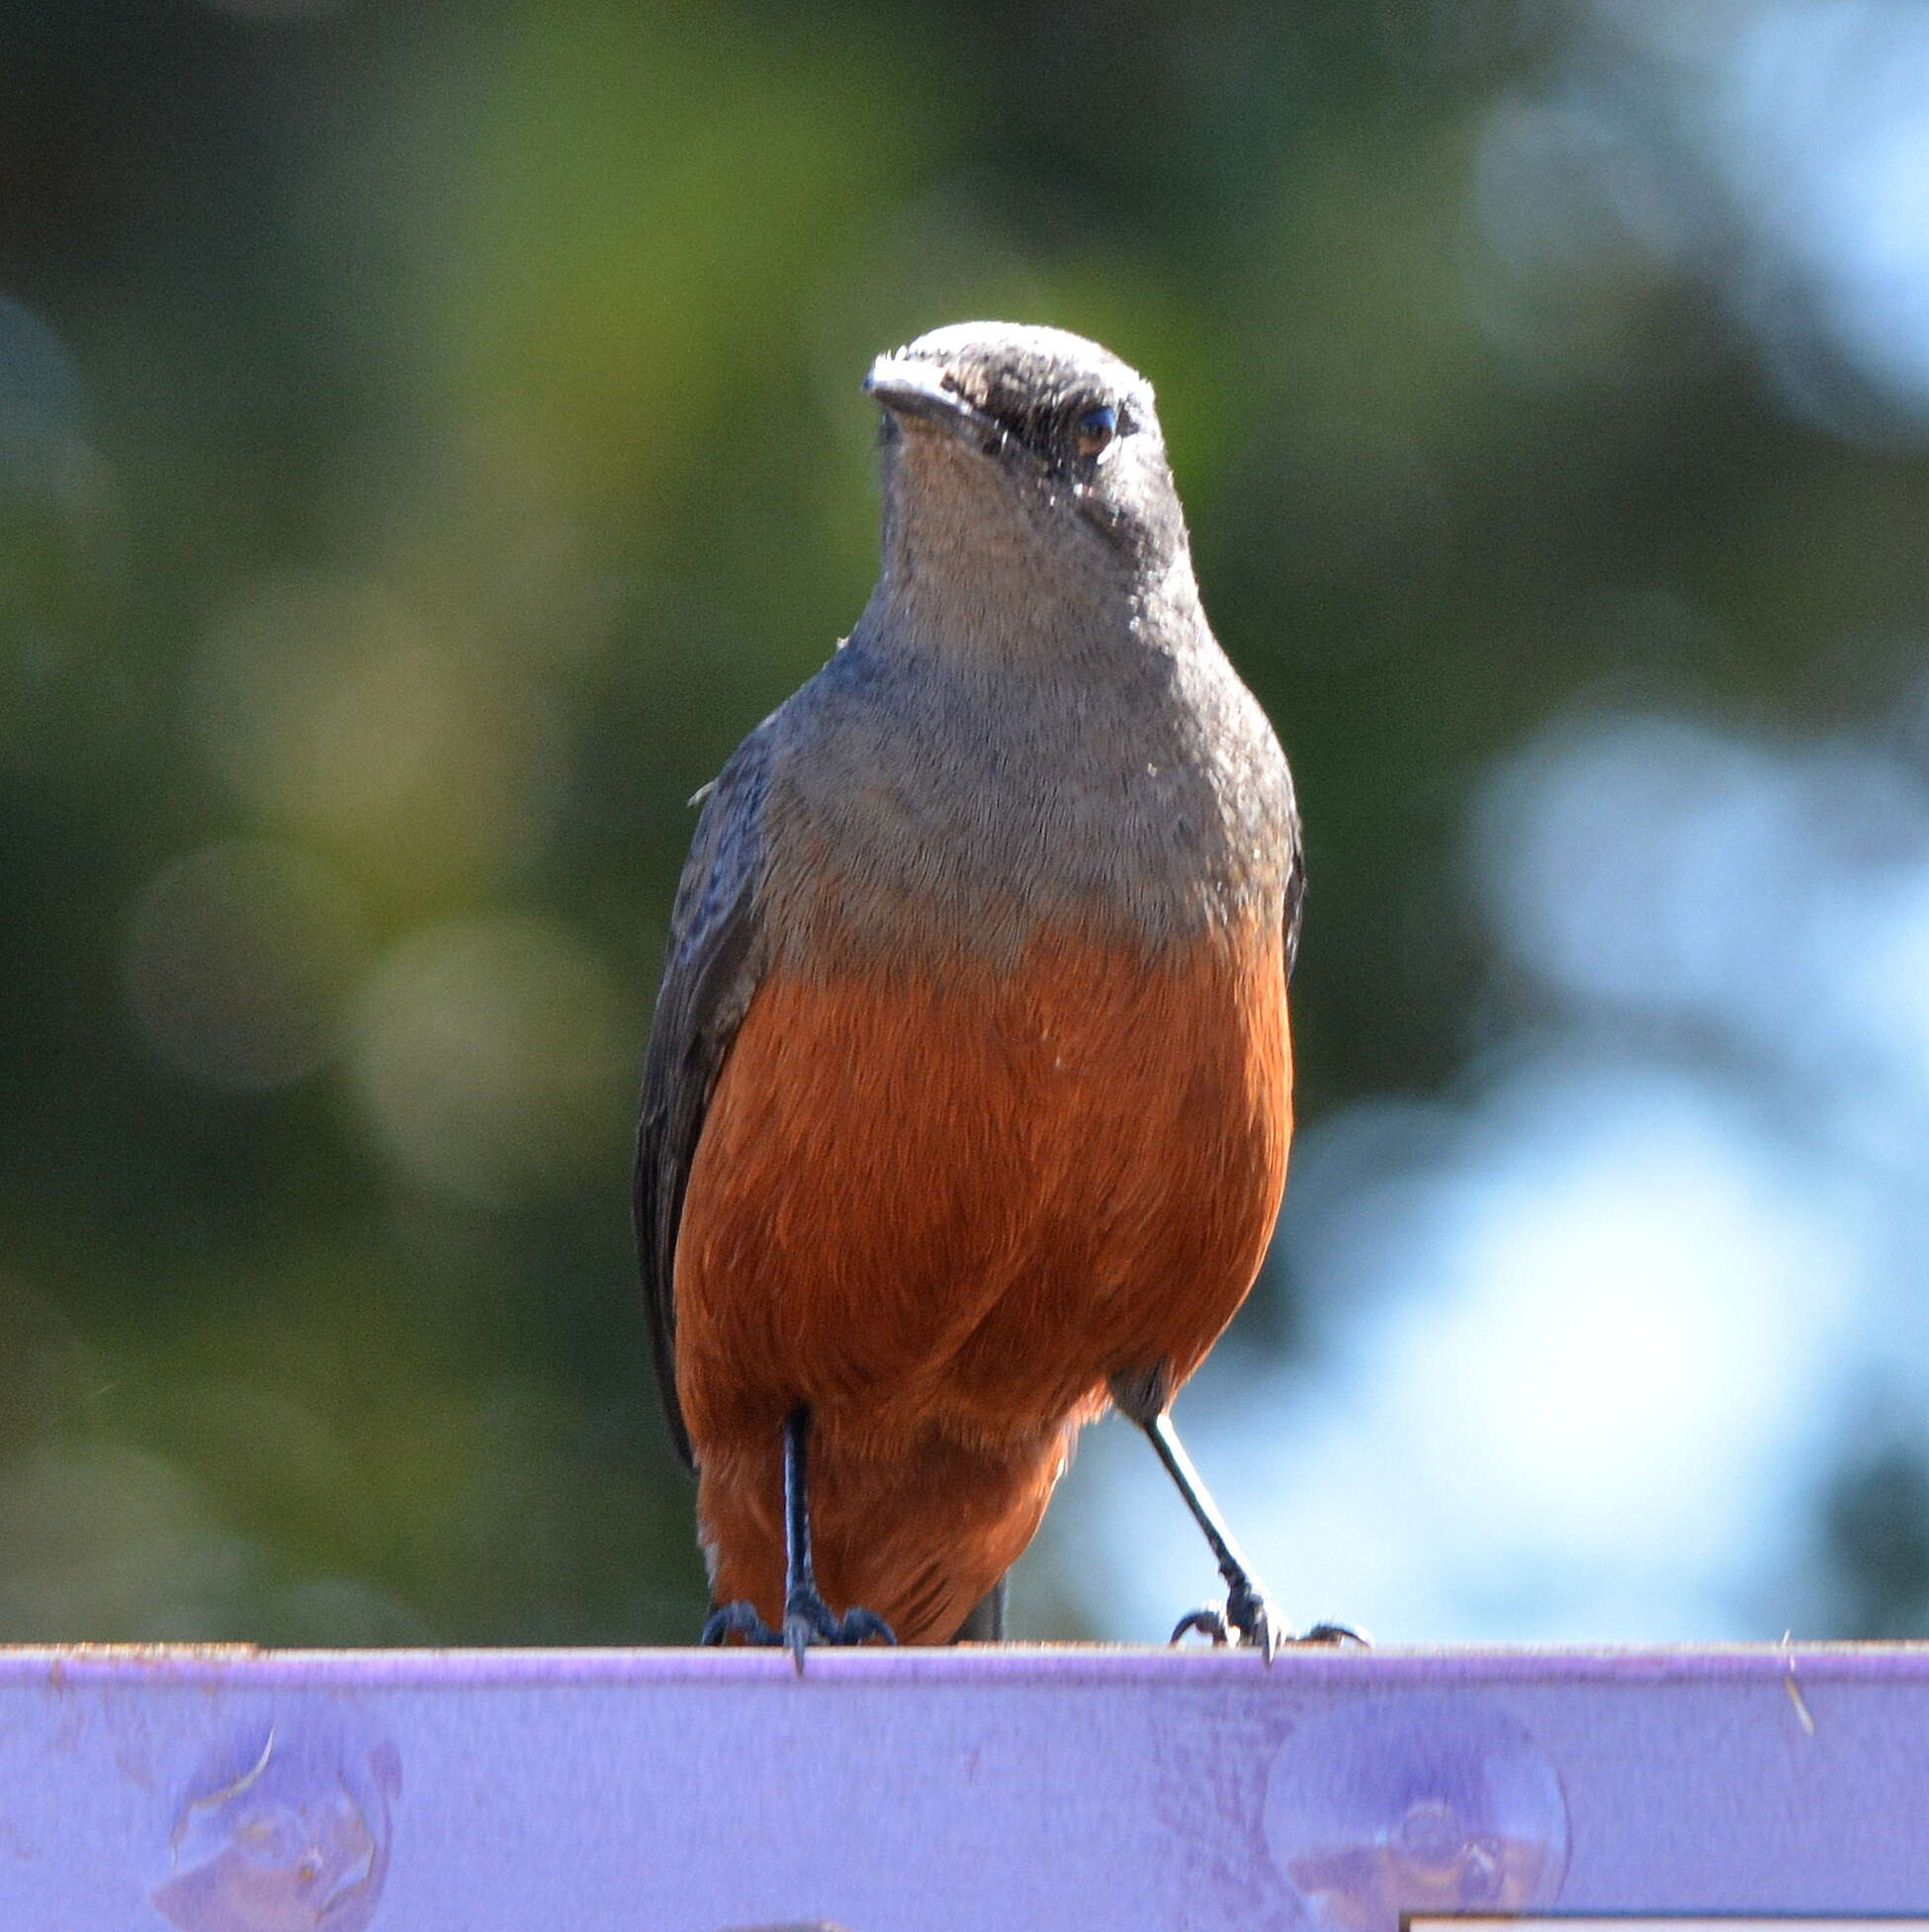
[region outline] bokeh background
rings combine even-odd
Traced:
[[[0,1638],[203,1637],[332,1643],[684,1640],[704,1601],[689,1505],[654,1413],[626,1221],[631,1100],[692,792],[856,616],[874,569],[871,355],[938,322],[992,313],[1095,333],[1156,380],[1210,612],[1292,753],[1309,822],[1312,887],[1296,1001],[1303,1118],[1282,1231],[1257,1294],[1179,1415],[1288,1612],[1356,1619],[1385,1638],[1643,1639],[1929,1632],[1929,10],[1915,0],[1381,0],[779,5],[741,0],[9,0],[0,20]],[[1020,1632],[1157,1638],[1215,1579],[1151,1456],[1115,1422],[1096,1430],[1016,1586]]]

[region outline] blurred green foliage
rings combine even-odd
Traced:
[[[688,1508],[652,1407],[626,1220],[632,1092],[692,793],[861,608],[875,553],[868,358],[933,324],[992,312],[1096,334],[1158,384],[1209,610],[1293,754],[1310,828],[1313,889],[1296,1006],[1304,1111],[1447,1077],[1492,1010],[1453,857],[1460,808],[1482,763],[1547,714],[1600,699],[1699,693],[1743,716],[1826,716],[1899,687],[1890,637],[1920,620],[1929,469],[1798,423],[1694,273],[1631,247],[1596,247],[1566,279],[1523,279],[1468,211],[1482,130],[1497,104],[1560,60],[1560,9],[1344,0],[1329,5],[763,6],[745,0],[12,5],[0,18],[0,1638],[197,1636],[326,1642],[684,1639],[703,1601]],[[1291,1346],[1291,1283],[1270,1275],[1243,1332],[1254,1347]],[[1064,1634],[1104,1612],[1049,1573],[1030,1588]]]

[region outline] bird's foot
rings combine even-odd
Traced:
[[[800,1674],[806,1649],[816,1642],[844,1647],[858,1645],[874,1637],[894,1646],[897,1640],[890,1626],[872,1612],[857,1607],[838,1619],[814,1589],[798,1589],[788,1596],[781,1629],[773,1629],[763,1622],[751,1603],[740,1600],[716,1609],[705,1623],[699,1640],[705,1646],[721,1645],[735,1634],[748,1646],[787,1647]]]
[[[1187,1614],[1177,1625],[1169,1641],[1177,1644],[1192,1629],[1205,1634],[1216,1647],[1233,1643],[1261,1650],[1269,1665],[1281,1645],[1368,1646],[1368,1639],[1346,1625],[1321,1622],[1302,1633],[1284,1632],[1276,1610],[1247,1578],[1234,1581],[1223,1608],[1211,1605]]]
[[[794,1589],[786,1601],[781,1640],[790,1651],[797,1671],[803,1672],[805,1650],[815,1642],[847,1647],[861,1644],[874,1637],[889,1645],[896,1646],[896,1634],[882,1619],[868,1609],[852,1608],[839,1620],[814,1589]]]
[[[1189,1613],[1177,1624],[1170,1640],[1176,1644],[1193,1629],[1205,1634],[1216,1648],[1237,1642],[1240,1646],[1260,1649],[1270,1664],[1279,1643],[1277,1613],[1261,1591],[1244,1578],[1234,1581],[1223,1607],[1207,1606]]]

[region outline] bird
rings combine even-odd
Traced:
[[[811,1644],[938,1643],[1003,1635],[1006,1574],[1033,1537],[1082,1428],[1113,1405],[1143,1431],[1203,1532],[1227,1594],[1177,1626],[1273,1654],[1286,1632],[1173,1429],[1170,1404],[1250,1291],[1280,1206],[1293,1117],[1287,988],[1299,931],[1305,876],[1293,780],[1273,730],[1206,623],[1151,386],[1099,344],[1047,326],[974,321],[935,329],[873,362],[863,385],[880,411],[881,574],[855,626],[817,673],[751,731],[707,788],[679,887],[644,1067],[635,1176],[635,1225],[657,1374],[673,1447],[697,1476],[696,1514],[714,1604],[701,1640],[787,1645],[800,1669]],[[1351,1636],[1322,1624],[1296,1642]]]

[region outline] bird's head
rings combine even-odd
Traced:
[[[974,321],[934,330],[873,363],[864,387],[883,407],[886,568],[925,575],[1006,570],[1024,577],[1122,589],[1159,579],[1186,555],[1186,537],[1149,383],[1095,342],[1055,328]]]

